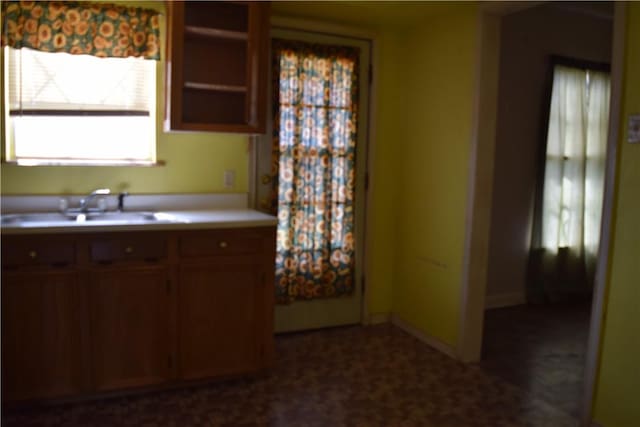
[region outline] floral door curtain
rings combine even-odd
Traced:
[[[358,48],[318,45],[275,39],[273,43],[274,79],[274,142],[273,146],[274,186],[274,208],[277,212],[276,298],[279,303],[348,295],[354,291],[354,215],[356,139],[358,96],[358,62],[359,52]]]

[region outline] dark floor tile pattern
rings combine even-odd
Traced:
[[[424,426],[447,427],[480,426],[537,426],[552,427],[575,426],[574,420],[542,400],[537,399],[505,381],[485,373],[481,368],[462,364],[434,350],[389,324],[370,327],[349,327],[282,336],[277,339],[277,364],[268,375],[257,378],[223,382],[203,387],[155,393],[136,397],[120,398],[5,414],[3,426],[97,426],[183,427],[200,426]]]
[[[486,311],[483,347],[483,356],[481,366],[490,372],[516,385],[536,397],[551,403],[558,408],[575,417],[579,416],[581,409],[581,401],[583,394],[585,356],[588,337],[591,301],[579,301],[579,302],[548,305],[530,306],[525,305]]]

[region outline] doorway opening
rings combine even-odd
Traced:
[[[576,418],[582,416],[594,276],[594,268],[577,269],[585,260],[573,262],[565,241],[554,251],[540,251],[544,208],[545,165],[553,123],[552,92],[554,78],[554,56],[601,64],[612,62],[614,3],[555,3],[551,2],[503,16],[501,20],[498,97],[489,242],[481,366]],[[606,153],[608,126],[604,127],[602,154]],[[563,154],[558,160],[561,170],[571,158]],[[582,221],[574,226],[583,238],[585,227]],[[604,191],[604,159],[602,159],[602,191]],[[602,212],[602,196],[595,211]],[[597,249],[590,265],[595,265]],[[558,210],[564,209],[568,203],[560,204]],[[554,166],[547,163],[547,174]],[[564,177],[565,188],[571,179]],[[583,175],[579,185],[585,187]],[[595,227],[600,228],[600,216]],[[545,208],[551,209],[547,199]],[[560,177],[560,190],[564,180]]]
[[[267,132],[255,146],[255,208],[279,215],[276,269],[277,304],[275,308],[275,333],[290,332],[361,323],[363,312],[364,254],[367,152],[369,129],[369,99],[371,40],[275,26],[272,30],[272,66],[270,72],[279,71],[277,76],[271,75]],[[292,179],[286,182],[282,180],[288,169]],[[355,88],[344,84],[348,80],[355,82]],[[273,140],[279,141],[275,151]],[[274,98],[274,87],[279,98]]]

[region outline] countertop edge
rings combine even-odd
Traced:
[[[275,227],[277,223],[277,218],[254,210],[229,210],[198,211],[197,214],[206,217],[188,222],[162,222],[117,224],[91,224],[56,226],[4,226],[0,228],[0,235],[4,236],[13,235],[61,234],[96,233],[155,231],[176,231],[222,229],[237,228],[270,227]],[[205,218],[209,215],[225,216],[222,218]]]

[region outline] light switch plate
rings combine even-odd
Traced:
[[[224,173],[224,179],[223,177],[224,184],[224,188],[229,189],[230,189],[234,188],[235,184],[235,170],[225,170]]]
[[[629,143],[640,143],[640,114],[634,114],[629,116],[628,125],[628,135],[627,139]]]

